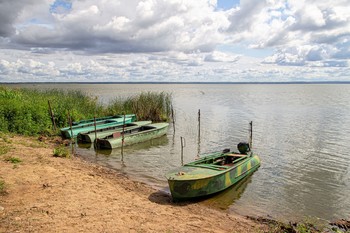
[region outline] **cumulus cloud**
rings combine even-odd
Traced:
[[[333,64],[327,66],[323,64],[322,70],[315,64],[321,61],[314,61],[314,66],[278,66],[273,63],[261,65],[261,59],[256,58],[240,57],[237,61],[233,62],[231,60],[219,62],[205,61],[206,56],[200,53],[188,54],[173,52],[171,56],[164,52],[160,53],[116,54],[92,55],[94,56],[79,55],[68,52],[60,52],[48,54],[36,54],[35,57],[26,55],[26,51],[14,51],[11,55],[6,51],[0,50],[0,81],[15,82],[29,82],[44,81],[65,82],[70,81],[93,82],[145,82],[149,81],[172,82],[244,82],[251,81],[258,82],[281,81],[310,81],[314,80],[321,81],[347,80],[350,71],[349,67],[337,67]],[[288,58],[292,62],[297,62],[297,58]]]
[[[204,61],[211,62],[236,62],[239,58],[241,56],[236,55],[232,55],[225,53],[217,51],[214,51],[205,56]]]
[[[30,23],[34,16],[22,14],[21,18],[27,18],[27,24],[23,24],[11,41],[15,43],[35,47],[64,48],[74,50],[83,50],[96,53],[103,52],[155,52],[172,50],[187,51],[199,50],[204,51],[210,51],[214,49],[218,41],[222,41],[224,37],[220,32],[228,26],[228,20],[223,14],[214,10],[215,1],[203,0],[193,2],[189,1],[174,0],[170,1],[164,0],[140,0],[122,1],[108,0],[104,1],[83,0],[79,1],[72,1],[69,11],[52,11],[52,20],[51,24]],[[48,9],[50,2],[45,2]],[[41,18],[36,18],[36,21],[41,21]]]
[[[326,66],[345,67],[349,66],[349,62],[350,54],[348,48],[338,49],[343,45],[329,45],[323,44],[321,45],[313,45],[295,46],[283,48],[277,51],[271,56],[264,59],[263,63],[271,64],[275,63],[279,65],[312,66]]]
[[[312,0],[294,1],[296,0],[282,1],[278,0],[262,1],[247,0],[241,2],[240,6],[230,11],[228,17],[231,23],[227,33],[235,33],[230,35],[232,41],[236,42],[248,41],[250,48],[258,48],[262,49],[270,47],[275,48],[277,52],[272,56],[266,59],[265,62],[273,62],[284,65],[309,65],[311,61],[316,61],[324,59],[324,64],[339,66],[345,66],[349,63],[343,59],[349,59],[349,43],[346,42],[350,40],[350,6],[348,1],[343,0],[334,2],[329,0],[316,1]]]
[[[50,19],[52,17],[47,7],[54,1],[52,0],[10,0],[0,0],[0,37],[10,37],[14,35],[20,31],[23,26],[31,22],[34,23],[51,23]],[[36,15],[40,15],[40,18],[36,18]]]
[[[102,1],[88,0],[0,0],[0,80],[17,78],[22,80],[33,79],[69,81],[77,80],[112,81],[128,80],[141,81],[161,80],[168,81],[205,81],[217,79],[217,81],[268,80],[273,77],[293,79],[295,73],[305,72],[309,78],[325,79],[328,70],[335,72],[333,76],[342,79],[348,70],[350,61],[350,6],[347,0],[241,0],[239,5],[227,10],[217,9],[217,0],[184,1],[180,0],[106,0]],[[243,52],[246,47],[250,51],[259,49],[269,51],[269,56],[254,61]],[[230,47],[239,48],[239,55],[224,49]],[[320,75],[319,67],[325,68]]]

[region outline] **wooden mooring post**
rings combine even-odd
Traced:
[[[185,139],[186,138],[180,137],[181,141],[181,165],[182,167],[184,163],[183,160],[183,148],[186,147],[186,143]]]
[[[173,105],[171,105],[171,112],[172,118],[173,128],[173,132],[175,136],[175,130],[176,132],[175,127],[175,117]]]
[[[249,144],[250,150],[252,150],[252,146],[253,136],[253,122],[252,121],[248,124],[250,124],[250,131]]]
[[[122,163],[123,161],[123,157],[124,153],[123,152],[124,144],[124,140],[125,126],[125,112],[124,114],[123,122],[122,135],[122,142],[121,149]]]
[[[96,116],[94,116],[94,127],[95,135],[94,146],[97,150],[98,149],[97,136],[97,127],[96,120]]]
[[[69,109],[68,112],[68,118],[71,134],[71,139],[73,142],[74,138],[72,127],[72,121]]]
[[[69,110],[68,111],[68,119],[70,127],[71,135],[71,145],[72,153],[71,153],[73,157],[75,154],[74,147],[73,143],[74,145],[74,137],[72,127],[72,121],[71,116]]]
[[[200,132],[201,134],[201,128],[200,119],[201,117],[200,112],[200,108],[198,111],[198,145],[197,154],[197,158],[201,157],[200,156],[200,151],[201,137]]]

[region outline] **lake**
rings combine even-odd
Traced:
[[[41,84],[33,85],[25,84],[19,86],[41,89],[58,88],[80,90],[98,97],[104,104],[116,97],[125,97],[145,91],[167,92],[172,94],[175,113],[175,126],[171,124],[167,135],[159,139],[124,148],[123,159],[119,149],[105,152],[97,152],[85,145],[78,145],[76,152],[84,158],[105,166],[122,171],[130,177],[141,181],[166,192],[169,192],[164,174],[171,169],[181,165],[181,152],[180,137],[184,137],[186,142],[184,150],[184,162],[190,162],[196,158],[198,151],[205,153],[230,148],[234,150],[239,142],[249,140],[249,122],[253,120],[253,151],[259,155],[262,162],[260,168],[252,175],[226,191],[212,198],[205,200],[203,204],[210,205],[226,211],[247,215],[271,217],[281,220],[301,220],[309,217],[330,220],[350,217],[350,85],[344,84],[68,84]],[[201,113],[200,144],[198,144],[198,109]]]

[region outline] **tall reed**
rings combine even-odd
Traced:
[[[138,120],[151,120],[155,122],[166,121],[170,120],[172,101],[171,94],[163,93],[146,92],[124,99],[117,97],[106,106],[102,105],[97,98],[88,95],[80,91],[69,91],[53,89],[45,91],[40,91],[26,88],[18,89],[0,86],[0,131],[17,133],[27,135],[34,135],[40,133],[52,133],[52,122],[50,116],[48,105],[49,100],[54,114],[56,124],[58,128],[68,126],[68,111],[75,122],[84,119],[92,119],[94,116],[99,117],[120,114],[124,113],[128,114],[132,113],[136,114]]]
[[[154,122],[158,122],[169,121],[171,114],[172,98],[171,94],[162,92],[159,93],[155,92],[142,92],[142,93],[131,97],[125,98],[127,99],[116,98],[110,102],[108,109],[109,113],[115,113],[115,111],[119,112],[132,113],[136,114],[138,120],[150,120]]]

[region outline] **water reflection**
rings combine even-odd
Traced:
[[[163,136],[158,138],[143,142],[124,147],[123,150],[123,154],[125,155],[129,153],[132,153],[136,151],[143,150],[148,150],[153,147],[165,146],[166,145],[169,143],[169,140],[167,136],[165,135]],[[117,156],[121,154],[121,148],[116,148],[114,149],[95,149],[95,150],[97,154],[108,155],[112,155]]]
[[[246,188],[252,181],[252,176],[255,172],[253,173],[247,177],[246,177],[234,185],[223,191],[213,196],[209,199],[204,200],[202,203],[206,205],[210,206],[224,210],[226,210],[240,198],[244,192]]]
[[[78,148],[86,149],[90,149],[92,147],[92,143],[84,143],[79,142],[75,143],[78,145]]]

